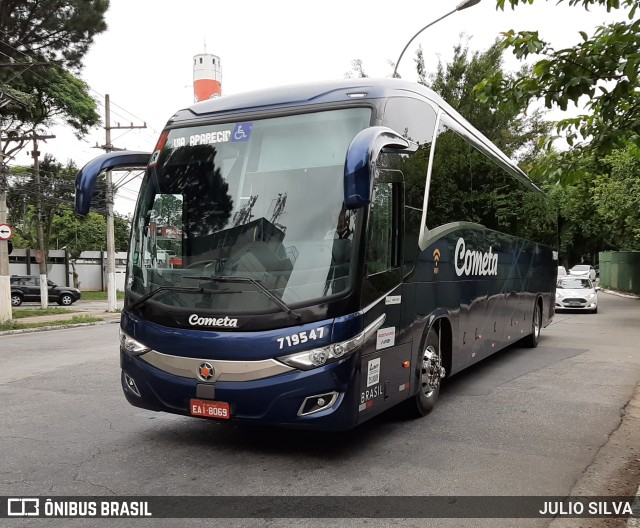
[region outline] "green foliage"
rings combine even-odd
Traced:
[[[92,211],[85,218],[80,218],[69,208],[64,208],[54,219],[52,229],[60,246],[65,245],[72,260],[78,259],[82,251],[106,251],[106,221],[104,216]],[[129,228],[127,219],[117,215],[114,218],[116,251],[126,251],[128,244]]]
[[[99,291],[92,291],[82,290],[82,300],[89,301],[105,301],[109,298],[107,292]],[[116,291],[116,299],[120,300],[124,299],[124,291]]]
[[[45,322],[29,322],[25,323],[12,320],[4,323],[0,323],[0,332],[5,331],[26,329],[33,328],[42,328],[52,326],[63,326],[77,324],[85,324],[103,321],[103,318],[86,315],[79,315],[67,319]]]
[[[15,109],[14,114],[15,119],[30,126],[49,125],[52,119],[60,118],[75,131],[78,137],[87,133],[89,129],[100,122],[100,117],[97,111],[97,103],[89,94],[89,89],[88,85],[68,72],[56,67],[47,69],[36,75],[27,72],[19,79],[14,80],[13,84],[21,89],[29,98],[30,103],[27,107]]]
[[[582,4],[584,8],[588,10],[590,6],[597,5],[606,7],[607,11],[611,11],[613,9],[617,9],[625,5],[633,8],[638,3],[634,0],[567,0],[570,7],[571,6]],[[534,0],[497,0],[497,7],[503,10],[507,2],[510,4],[513,10],[518,4],[533,4]],[[566,0],[557,0],[558,5]],[[630,14],[630,19],[635,14],[633,10]]]
[[[422,46],[419,46],[416,55],[415,61],[418,78],[417,82],[425,86],[428,86],[426,69],[424,61],[424,56]]]
[[[608,170],[608,174],[602,174],[596,177],[592,191],[593,201],[600,216],[606,221],[617,250],[640,250],[640,148],[636,145],[631,145],[626,148],[617,150],[602,160]]]
[[[594,5],[606,6],[607,10],[629,8],[629,22],[618,22],[598,27],[592,35],[582,32],[574,46],[556,51],[549,42],[542,39],[537,31],[505,31],[501,45],[505,49],[510,48],[516,57],[522,59],[539,56],[533,67],[510,79],[499,72],[488,74],[475,88],[480,100],[496,105],[515,105],[524,109],[534,100],[542,100],[547,108],[568,109],[570,102],[577,106],[584,104],[587,113],[561,120],[557,124],[557,130],[575,150],[582,153],[579,157],[573,153],[561,155],[556,160],[562,168],[562,176],[568,181],[580,171],[579,158],[593,152],[601,155],[623,147],[629,142],[640,142],[640,81],[638,75],[640,68],[640,21],[633,19],[640,0],[568,0],[569,6],[581,5],[585,8]],[[507,2],[513,7],[525,3],[531,4],[534,0],[497,0],[497,7],[503,9]],[[556,138],[549,138],[546,147]]]
[[[51,155],[46,155],[40,166],[40,192],[42,204],[41,215],[45,237],[45,248],[52,249],[67,246],[70,251],[72,247],[79,252],[86,250],[106,250],[106,223],[103,217],[106,212],[106,182],[101,178],[97,183],[93,202],[95,210],[93,220],[77,232],[78,226],[83,226],[81,219],[77,219],[72,211],[74,200],[74,183],[78,168],[71,160],[64,165],[58,162]],[[15,227],[14,247],[19,248],[37,248],[36,223],[37,214],[36,205],[37,188],[32,176],[33,168],[21,166],[12,168],[7,201],[10,221]],[[114,220],[116,251],[123,251],[127,249],[129,237],[129,225],[127,219],[116,214]]]
[[[68,68],[80,68],[82,59],[96,35],[107,29],[104,16],[109,4],[109,0],[3,0],[0,12],[0,29],[4,33],[0,47],[3,56],[15,56],[16,49],[25,53],[35,60],[55,61]]]
[[[0,90],[12,96],[11,103],[0,109],[0,126],[4,134],[23,135],[39,126],[47,126],[54,117],[60,117],[80,135],[99,122],[95,101],[90,97],[88,86],[76,76],[82,64],[81,60],[88,50],[95,36],[106,29],[104,15],[109,5],[108,0],[3,0],[0,6],[0,62],[11,63],[11,67],[0,68]],[[4,152],[13,147],[9,143]]]
[[[7,203],[10,220],[16,228],[16,233],[22,240],[16,240],[15,247],[37,247],[36,224],[37,213],[36,206],[36,198],[39,191],[43,207],[40,212],[45,238],[45,247],[49,249],[51,240],[55,240],[55,235],[52,239],[52,223],[55,216],[63,207],[73,205],[75,175],[78,169],[72,161],[64,165],[58,162],[51,155],[45,155],[40,167],[40,189],[38,190],[32,175],[33,169],[29,167],[16,167],[12,168],[13,181],[10,181]]]
[[[503,48],[498,42],[485,51],[470,53],[468,48],[461,43],[455,46],[452,59],[445,64],[441,60],[429,86],[490,140],[509,156],[518,158],[524,162],[533,158],[538,151],[539,139],[546,136],[549,131],[549,125],[543,120],[540,112],[532,112],[525,116],[518,104],[502,104],[497,108],[493,108],[478,98],[474,87],[489,75],[498,75],[504,78],[510,78],[503,70]]]
[[[15,307],[12,311],[12,319],[19,319],[49,315],[69,314],[70,312],[68,309],[64,308],[31,309],[15,309]]]

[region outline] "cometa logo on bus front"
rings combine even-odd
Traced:
[[[225,327],[237,327],[238,321],[237,319],[232,319],[226,316],[222,318],[201,317],[197,314],[193,314],[189,317],[188,322],[193,326],[202,326]]]
[[[454,256],[455,269],[458,276],[467,275],[498,275],[498,254],[492,254],[492,247],[490,247],[488,252],[475,251],[467,250],[464,239],[459,237],[456,246]]]

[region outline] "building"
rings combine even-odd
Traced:
[[[221,67],[220,58],[214,54],[202,53],[194,56],[193,69],[193,76],[194,98],[195,102],[203,101],[209,99],[221,96],[222,92],[221,79]]]

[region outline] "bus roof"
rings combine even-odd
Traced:
[[[419,84],[398,79],[384,79],[360,78],[358,79],[343,79],[269,88],[224,96],[196,103],[177,112],[170,120],[171,126],[181,122],[218,114],[256,112],[314,104],[325,104],[382,98],[392,96],[414,96],[418,94],[449,110],[447,103],[433,91]]]

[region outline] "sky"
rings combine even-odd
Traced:
[[[147,125],[146,129],[112,130],[112,142],[116,147],[150,152],[167,120],[179,109],[193,103],[193,56],[205,51],[220,56],[222,67],[222,95],[289,84],[344,78],[354,59],[361,59],[366,73],[369,77],[391,77],[392,66],[408,40],[421,28],[454,8],[460,0],[406,0],[396,4],[374,0],[326,0],[314,3],[287,0],[224,2],[208,0],[110,0],[110,7],[106,14],[107,31],[97,36],[85,59],[81,76],[91,88],[91,94],[99,103],[99,111],[104,116],[104,94],[110,94],[113,125]],[[605,9],[594,8],[590,11],[550,1],[536,0],[534,4],[496,10],[496,0],[482,0],[480,4],[453,14],[424,31],[407,50],[398,70],[404,79],[416,80],[414,58],[418,45],[422,45],[427,72],[434,72],[439,59],[447,62],[463,33],[471,50],[485,51],[506,30],[537,30],[558,49],[571,46],[581,38],[577,31],[591,32],[598,24],[626,18],[623,10],[609,15]],[[52,154],[60,163],[71,159],[80,167],[103,152],[93,147],[105,144],[105,129],[97,128],[80,141],[67,128],[55,126],[49,132],[57,136],[40,145],[40,152]],[[140,180],[116,174],[113,181],[126,184],[118,192],[115,209],[122,214],[132,214]],[[504,58],[506,70],[518,70],[520,62],[509,55]],[[25,150],[12,164],[31,164]]]

